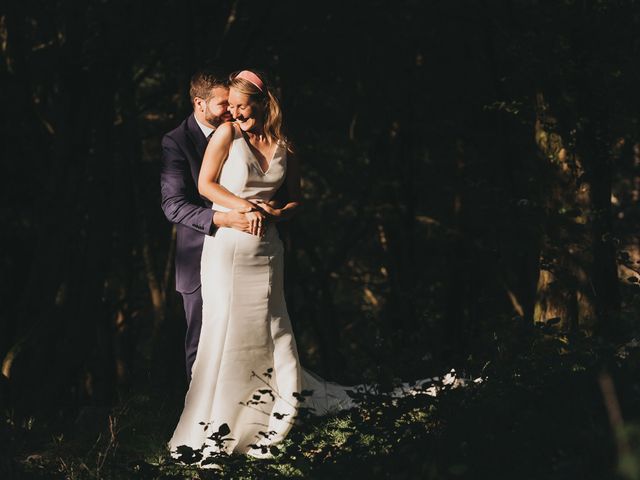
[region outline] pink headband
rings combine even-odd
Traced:
[[[240,78],[246,80],[251,83],[255,86],[262,92],[264,92],[264,84],[262,80],[258,76],[252,72],[248,70],[244,70],[237,74],[235,78]]]

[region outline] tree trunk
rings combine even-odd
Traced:
[[[534,321],[558,323],[563,331],[575,331],[579,328],[592,331],[600,324],[605,323],[610,313],[617,305],[617,281],[612,278],[615,273],[615,260],[611,246],[611,224],[610,203],[611,181],[610,163],[603,148],[597,148],[593,129],[561,128],[561,122],[552,112],[552,107],[543,93],[539,92],[536,98],[535,138],[540,152],[540,157],[546,166],[546,175],[543,181],[546,214],[540,259],[540,274],[538,279]]]

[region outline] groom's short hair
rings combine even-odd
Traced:
[[[195,97],[207,99],[211,93],[211,90],[216,87],[228,87],[228,83],[227,76],[213,69],[203,69],[198,71],[191,77],[190,86],[190,95],[191,103],[193,104]]]

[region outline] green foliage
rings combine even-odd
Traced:
[[[619,346],[588,337],[565,338],[550,335],[543,328],[532,331],[530,340],[507,346],[509,361],[490,361],[483,371],[484,383],[453,389],[445,389],[436,397],[418,395],[395,399],[382,394],[366,396],[360,408],[325,417],[309,417],[295,427],[272,458],[259,460],[243,455],[222,455],[215,458],[215,469],[202,470],[171,460],[164,446],[170,432],[169,419],[177,416],[180,404],[168,406],[161,395],[133,397],[124,407],[110,412],[111,423],[104,429],[94,431],[95,443],[58,434],[43,442],[45,431],[37,420],[9,426],[14,435],[24,438],[16,456],[18,471],[33,478],[53,478],[52,471],[71,479],[120,478],[160,479],[165,478],[357,478],[361,477],[402,479],[509,478],[534,479],[538,478],[637,479],[637,463],[640,456],[640,417],[634,407],[640,399],[640,389],[637,380],[640,369],[640,345],[635,341]],[[616,460],[616,442],[596,379],[604,367],[611,372],[626,423],[625,431],[628,449]],[[222,438],[234,434],[222,425],[218,432]]]

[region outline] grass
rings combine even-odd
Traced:
[[[10,440],[8,473],[1,478],[135,479],[282,478],[352,479],[357,478],[424,479],[615,479],[634,480],[638,478],[640,381],[640,348],[634,347],[622,357],[616,347],[587,339],[574,343],[543,336],[511,358],[492,362],[485,372],[487,379],[483,384],[444,391],[436,398],[423,395],[395,400],[382,396],[368,398],[361,408],[321,418],[309,418],[293,429],[275,459],[261,460],[235,455],[220,460],[221,470],[201,470],[174,463],[164,448],[179,413],[180,405],[159,394],[137,392],[113,409],[86,413],[81,420],[64,426],[32,417],[21,418],[5,411],[5,429]],[[614,436],[598,379],[604,370],[610,374],[625,425]]]

